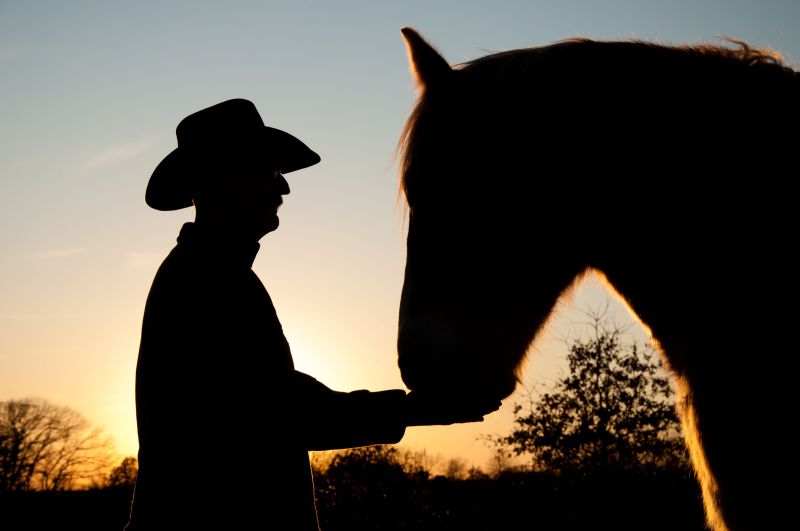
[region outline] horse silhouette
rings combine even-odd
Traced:
[[[541,47],[499,52],[453,67],[412,28],[402,29],[420,96],[401,137],[401,188],[408,205],[407,261],[399,315],[398,362],[408,388],[498,399],[510,395],[517,384],[519,367],[557,301],[590,271],[599,272],[647,328],[676,381],[681,416],[694,468],[702,489],[708,524],[715,530],[778,529],[795,520],[785,480],[796,481],[794,432],[797,378],[797,342],[786,335],[798,326],[789,303],[796,301],[796,195],[792,187],[797,168],[800,76],[770,50],[754,49],[741,42],[679,46],[573,39]]]

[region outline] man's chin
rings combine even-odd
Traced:
[[[279,217],[276,215],[271,216],[265,221],[264,226],[265,230],[265,234],[271,232],[275,231],[279,227],[280,223]]]

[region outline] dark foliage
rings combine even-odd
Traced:
[[[590,477],[536,473],[505,473],[493,479],[476,473],[472,479],[453,480],[440,476],[430,478],[422,474],[407,474],[397,452],[391,447],[369,447],[331,461],[332,474],[315,471],[319,514],[323,531],[387,531],[400,530],[443,531],[528,529],[577,531],[601,529],[655,531],[699,531],[704,529],[704,517],[696,483],[690,475],[668,470],[656,475],[628,473],[598,475]],[[49,492],[16,492],[0,494],[0,528],[4,531],[121,531],[130,512],[131,487],[108,487],[83,491]]]
[[[404,521],[408,526],[400,529],[418,529],[415,522],[408,522],[408,502],[415,499],[414,487],[416,483],[405,472],[398,458],[398,450],[389,446],[367,446],[337,453],[324,472],[315,476],[315,487],[318,503],[318,515],[323,529],[336,529],[343,525],[350,529],[385,529],[396,528],[397,522]],[[367,506],[371,510],[363,511]]]
[[[69,491],[25,491],[0,493],[0,529],[6,531],[122,531],[128,519],[133,491],[130,487],[108,487],[110,488]]]
[[[131,488],[135,487],[137,475],[138,475],[138,462],[137,458],[128,456],[124,458],[120,464],[111,471],[105,480],[105,486],[112,487],[126,487]]]
[[[322,531],[411,530],[441,531],[450,530],[500,530],[522,528],[549,530],[595,530],[599,529],[665,531],[706,529],[698,486],[689,471],[681,469],[663,470],[657,474],[628,471],[599,473],[588,477],[581,474],[555,474],[524,472],[508,472],[494,478],[475,473],[468,479],[401,475],[403,468],[399,453],[392,447],[372,447],[346,451],[332,461],[329,469],[315,469],[318,510]]]

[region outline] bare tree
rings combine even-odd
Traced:
[[[488,463],[488,476],[494,479],[497,479],[506,473],[515,469],[509,451],[503,446],[504,442],[502,444],[494,442],[497,446]],[[494,439],[488,438],[491,442]]]
[[[398,449],[397,458],[407,476],[414,479],[426,479],[430,478],[432,471],[439,462],[440,457],[431,455],[425,450]]]
[[[462,480],[468,478],[469,463],[461,458],[455,457],[449,459],[446,463],[444,473],[445,477],[452,480]]]
[[[0,491],[37,490],[67,490],[96,479],[108,470],[113,453],[113,444],[111,438],[103,434],[102,429],[92,427],[82,415],[67,407],[54,405],[42,399],[29,398],[0,402]]]

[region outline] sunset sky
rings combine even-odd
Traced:
[[[194,217],[190,209],[165,214],[146,207],[143,192],[157,163],[176,146],[175,127],[184,116],[221,101],[242,96],[255,102],[266,124],[295,134],[322,156],[321,164],[288,176],[292,190],[280,212],[281,228],[264,239],[254,268],[273,298],[298,367],[336,390],[404,388],[396,365],[396,325],[405,254],[405,226],[397,192],[396,142],[416,97],[399,28],[414,26],[453,64],[495,51],[545,44],[576,35],[600,39],[642,38],[667,43],[715,41],[724,34],[780,51],[792,66],[800,62],[800,2],[727,0],[529,1],[420,1],[84,2],[0,0],[0,380],[0,400],[36,396],[76,409],[114,437],[120,455],[135,455],[138,447],[135,422],[134,375],[144,301],[157,266],[172,247],[181,225]],[[482,424],[409,429],[401,446],[485,466],[492,451],[475,437],[509,432],[516,394]],[[589,283],[554,318],[525,372],[525,385],[557,375],[565,350],[562,339],[580,333],[578,309],[603,303],[603,287]]]

